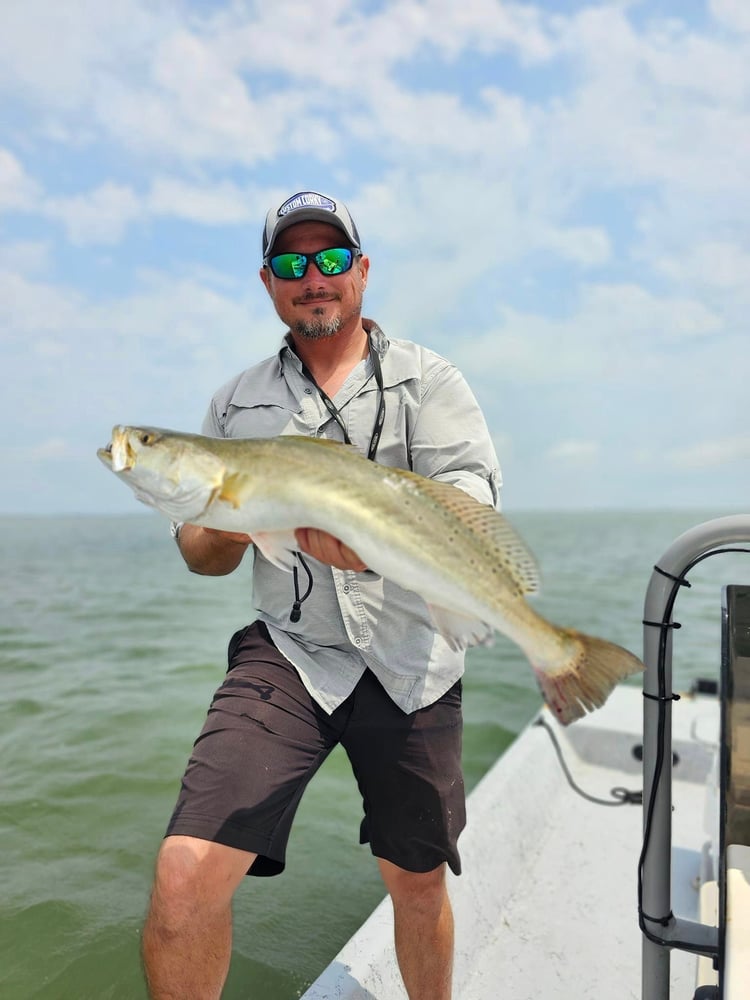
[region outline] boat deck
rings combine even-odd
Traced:
[[[450,889],[456,918],[456,959],[454,995],[461,1000],[532,1000],[639,999],[641,995],[641,942],[637,910],[637,864],[641,847],[643,811],[640,805],[603,806],[586,800],[569,787],[548,733],[543,726],[529,725],[469,797],[469,823],[460,843],[465,875],[451,879]],[[680,757],[673,773],[673,912],[697,920],[703,851],[718,820],[706,795],[706,780],[714,766],[719,722],[719,701],[709,696],[683,697],[673,710],[673,747]],[[555,733],[575,782],[591,795],[609,800],[610,788],[642,789],[641,765],[632,752],[642,734],[642,698],[640,689],[622,686],[604,708],[564,730],[544,711],[543,716]],[[386,899],[307,992],[304,1000],[407,1000],[392,953],[392,918],[390,904]],[[696,986],[696,958],[672,951],[671,997],[692,1000]]]

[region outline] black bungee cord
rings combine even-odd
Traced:
[[[369,353],[379,394],[379,405],[368,449],[367,458],[374,461],[384,425],[386,410],[382,369],[379,355],[368,332]],[[313,578],[312,573],[302,553],[298,551],[295,556],[307,575],[308,585],[304,594],[300,597],[298,570],[296,564],[293,568],[293,581],[295,598],[290,614],[290,622],[297,623],[301,617],[301,605],[311,594],[313,587]],[[344,420],[339,409],[328,395],[319,385],[303,361],[299,358],[303,375],[313,384],[326,408],[341,429],[345,444],[352,445]]]
[[[688,942],[662,938],[647,927],[645,920],[667,927],[674,916],[673,912],[661,917],[653,917],[643,912],[643,876],[646,856],[650,842],[657,795],[664,763],[666,749],[665,744],[666,707],[669,702],[679,700],[679,695],[666,691],[666,654],[669,631],[680,627],[679,623],[671,622],[672,613],[680,588],[692,586],[685,577],[699,563],[712,556],[733,553],[748,554],[750,549],[731,547],[711,550],[697,557],[688,564],[679,577],[672,575],[658,566],[653,567],[657,572],[673,581],[673,586],[669,594],[661,623],[644,621],[644,625],[660,628],[659,650],[657,664],[658,696],[643,692],[645,697],[658,702],[657,742],[657,753],[644,826],[643,844],[638,863],[638,906],[639,928],[647,939],[661,946],[690,950],[694,947]],[[706,953],[717,956],[718,948],[707,948]]]

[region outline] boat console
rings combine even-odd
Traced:
[[[747,995],[750,985],[750,586],[727,586],[724,593],[722,635],[721,824],[720,895],[720,986],[726,999]]]

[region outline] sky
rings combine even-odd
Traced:
[[[301,190],[322,191],[349,205],[372,263],[364,309],[391,337],[417,340],[459,365],[483,408],[504,470],[503,509],[700,508],[725,514],[750,510],[750,429],[748,425],[750,274],[750,5],[744,0],[509,3],[495,0],[330,0],[325,3],[188,0],[3,0],[0,39],[0,480],[0,513],[130,513],[141,506],[95,457],[117,422],[198,431],[212,393],[235,373],[276,351],[284,331],[258,278],[261,227],[268,207]]]

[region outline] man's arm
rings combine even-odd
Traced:
[[[301,550],[321,562],[343,570],[363,571],[367,569],[366,565],[354,551],[332,535],[322,530],[310,528],[298,528],[295,533],[296,540]]]
[[[443,362],[431,376],[423,389],[422,400],[409,442],[412,470],[424,476],[449,483],[462,489],[484,504],[498,506],[501,478],[497,458],[484,416],[475,397],[463,376],[453,365]]]
[[[240,532],[228,532],[185,523],[180,529],[178,543],[180,551],[189,569],[196,574],[214,576],[227,575],[236,569],[252,541],[251,536]],[[301,550],[322,562],[340,569],[363,570],[367,567],[353,551],[327,532],[310,528],[299,528],[296,533],[296,539]]]
[[[202,575],[217,576],[226,575],[234,571],[240,563],[251,542],[251,538],[248,534],[237,532],[229,532],[185,523],[179,530],[178,545],[181,554],[191,572]]]

